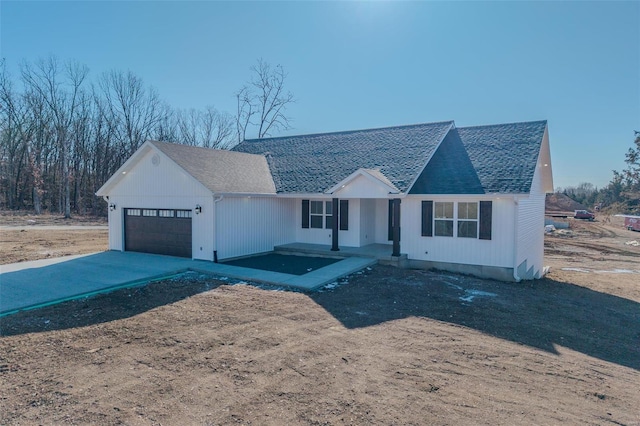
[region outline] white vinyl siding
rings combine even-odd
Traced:
[[[516,267],[520,267],[519,273],[522,278],[530,279],[540,277],[544,266],[544,224],[545,194],[542,188],[542,179],[538,167],[534,175],[531,192],[528,198],[519,200],[517,218],[518,222],[517,231]]]
[[[295,207],[299,200],[270,197],[241,197],[225,196],[222,200],[216,203],[216,249],[220,260],[230,258],[271,251],[277,245],[295,242],[295,226],[300,222],[295,220]]]
[[[401,253],[406,253],[410,259],[463,264],[492,266],[509,268],[513,268],[514,236],[514,215],[515,205],[512,197],[493,198],[492,236],[492,240],[482,240],[475,238],[425,237],[421,236],[422,213],[422,202],[425,196],[407,196],[402,200],[401,209],[402,224],[401,231]],[[478,203],[480,199],[462,195],[458,196],[429,196],[434,202],[434,207],[437,202],[452,203]]]

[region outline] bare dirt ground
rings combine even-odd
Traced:
[[[107,222],[106,218],[75,216],[70,219],[65,219],[61,216],[49,215],[31,215],[20,212],[6,212],[0,212],[0,264],[5,264],[71,255],[92,253],[107,250]],[[95,229],[96,226],[103,226],[105,229]]]
[[[377,266],[317,293],[284,292],[191,274],[175,279],[0,318],[0,424],[172,424],[335,425],[385,424],[406,425],[513,424],[639,425],[640,417],[640,248],[624,243],[640,239],[640,235],[611,224],[576,222],[569,233],[547,236],[547,261],[553,269],[546,279],[533,282],[505,283],[437,272],[402,270]]]

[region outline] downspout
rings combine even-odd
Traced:
[[[514,196],[514,203],[515,207],[514,216],[514,258],[513,262],[514,264],[513,273],[513,277],[516,282],[520,282],[521,278],[518,275],[518,264],[517,266],[518,258],[518,232],[519,226],[518,222],[519,210],[519,200]]]
[[[214,214],[213,218],[214,222],[213,226],[214,230],[213,249],[214,263],[218,263],[217,242],[218,231],[217,226],[217,214],[218,216],[217,207],[218,202],[222,201],[224,197],[224,195],[219,195],[217,198],[214,193],[213,199],[214,203]]]

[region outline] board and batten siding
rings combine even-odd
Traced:
[[[220,201],[216,202],[216,233],[215,250],[217,250],[219,259],[225,259],[272,251],[275,246],[295,242],[296,210],[295,204],[299,200],[283,198],[252,196],[224,196]]]
[[[408,196],[401,201],[401,253],[406,253],[409,259],[439,262],[489,266],[508,268],[513,268],[514,238],[513,234],[515,205],[512,197],[488,198],[474,198],[462,196]],[[421,237],[422,213],[421,203],[424,199],[436,202],[477,202],[481,200],[492,201],[492,240],[481,240],[476,238],[444,237],[435,236],[429,237]]]
[[[114,203],[117,208],[113,211],[109,211],[109,249],[120,251],[124,250],[124,208],[177,209],[192,210],[199,204],[202,208],[202,213],[197,215],[192,213],[192,255],[194,259],[213,260],[213,240],[214,236],[213,203],[213,197],[210,191],[185,172],[173,162],[161,156],[157,156],[154,162],[152,158],[158,154],[153,150],[149,150],[133,168],[109,191],[109,204]]]
[[[517,220],[517,239],[516,260],[515,265],[518,269],[518,274],[520,278],[527,279],[540,278],[542,274],[544,266],[544,224],[545,202],[546,197],[543,186],[540,167],[537,167],[535,171],[530,194],[527,199],[520,199],[518,203]]]

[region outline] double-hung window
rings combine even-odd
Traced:
[[[454,202],[434,202],[434,236],[453,236],[454,224]]]
[[[478,238],[478,203],[474,202],[458,202],[458,209],[457,236],[467,238]]]
[[[349,230],[348,222],[349,216],[348,200],[339,200],[338,206],[338,218],[334,218],[333,213],[333,201],[325,201],[302,199],[302,228],[329,229],[333,229],[334,224],[334,220],[338,220],[338,229],[342,231]]]
[[[421,202],[421,236],[426,237],[439,236],[452,237],[469,238],[484,240],[492,240],[492,201],[466,202],[440,202],[425,200]]]
[[[310,201],[310,228],[322,229],[323,227],[326,229],[331,229],[333,221],[332,212],[332,201]]]

